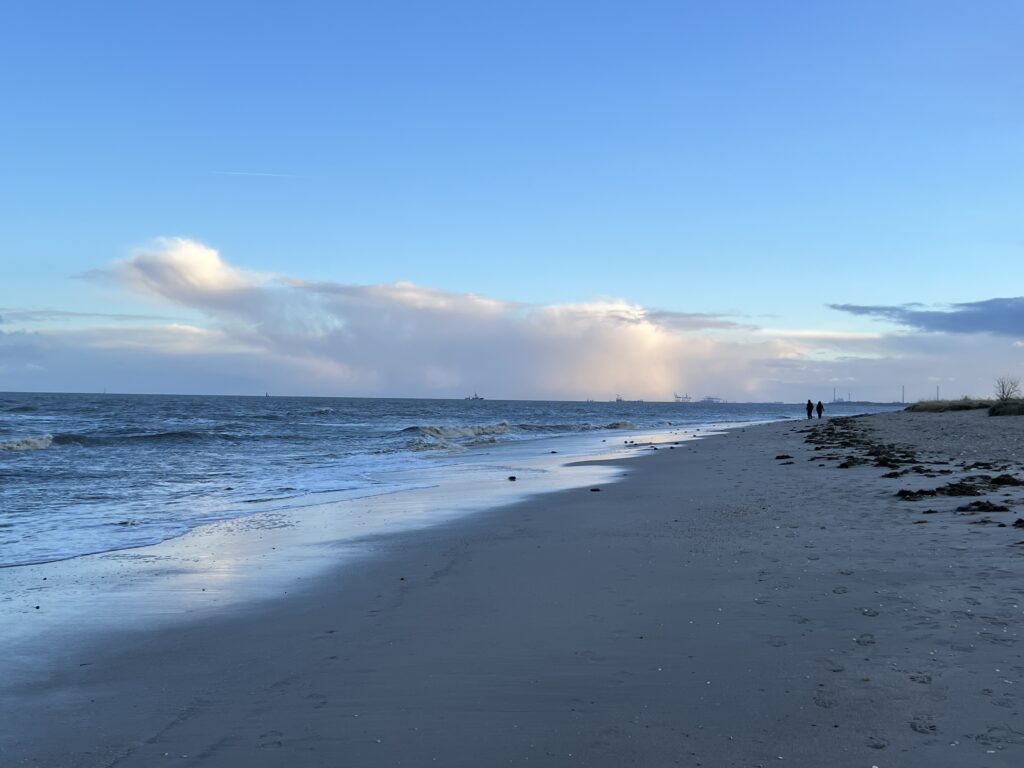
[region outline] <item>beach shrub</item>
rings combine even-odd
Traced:
[[[912,404],[906,408],[906,411],[913,412],[938,412],[971,410],[989,408],[994,404],[992,400],[965,397],[958,400],[945,400],[923,401]]]
[[[995,403],[989,409],[989,416],[1024,416],[1024,400],[1020,399],[1013,399]]]

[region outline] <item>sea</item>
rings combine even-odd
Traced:
[[[499,462],[558,452],[574,456],[595,456],[621,449],[629,441],[803,417],[803,405],[706,402],[550,402],[532,401],[82,394],[0,393],[0,567],[18,566],[154,544],[181,535],[198,526],[261,512],[389,493],[440,483],[446,469],[487,456]],[[894,410],[898,404],[850,404],[827,405],[829,416]]]

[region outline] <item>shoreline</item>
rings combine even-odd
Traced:
[[[268,402],[235,398],[39,395],[0,396],[0,471],[5,477],[6,504],[0,514],[0,566],[21,566],[156,544],[203,526],[279,510],[376,496],[442,482],[465,463],[516,462],[546,453],[545,444],[561,452],[590,454],[603,448],[602,436],[611,445],[640,433],[683,431],[721,422],[753,422],[792,416],[789,406],[733,405],[708,408],[667,404],[473,403],[422,401],[283,398]]]
[[[305,581],[290,594],[158,631],[134,630],[91,644],[76,644],[66,634],[54,639],[60,658],[51,668],[3,686],[0,742],[11,765],[151,765],[159,760],[185,765],[410,765],[563,764],[600,765],[753,765],[782,757],[799,765],[1017,765],[1024,743],[1017,690],[1024,673],[1017,637],[1021,620],[1020,556],[1011,530],[972,524],[945,507],[932,515],[893,495],[898,487],[945,484],[948,476],[884,478],[869,464],[842,469],[804,440],[808,423],[795,420],[743,428],[667,450],[597,464],[629,468],[625,478],[594,493],[583,487],[539,496],[413,532],[376,537],[368,543],[374,557],[353,559]],[[908,436],[904,413],[852,420],[882,432],[885,442]],[[1019,477],[1024,452],[1004,456]],[[824,448],[838,455],[858,447]]]
[[[372,484],[352,489],[307,492],[303,494],[259,501],[244,509],[238,506],[232,511],[226,510],[212,517],[180,522],[178,532],[163,531],[158,538],[92,550],[77,551],[36,560],[0,563],[0,569],[31,567],[160,546],[212,527],[230,525],[263,516],[300,516],[306,511],[329,507],[359,507],[382,497],[402,495],[437,487],[454,476],[475,472],[486,485],[486,471],[518,468],[527,473],[559,473],[565,465],[564,458],[609,458],[633,451],[647,444],[697,439],[701,432],[745,426],[746,422],[718,424],[680,425],[671,429],[651,430],[628,429],[601,439],[596,435],[567,434],[501,443],[491,446],[425,456],[423,465],[367,473]],[[475,509],[507,503],[506,494],[496,493],[495,498],[472,504]],[[542,493],[560,487],[557,481],[538,489],[517,494]],[[549,460],[552,454],[560,455],[560,459],[553,462]],[[631,437],[618,444],[624,435]]]

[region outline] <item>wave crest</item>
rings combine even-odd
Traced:
[[[123,434],[96,433],[98,434],[62,433],[46,437],[55,445],[100,446],[130,445],[137,443],[163,443],[192,442],[210,440],[235,440],[239,437],[234,434],[223,432],[204,433],[188,430],[172,430],[160,432]]]
[[[0,441],[0,450],[15,451],[22,451],[39,450],[49,448],[53,441],[52,435],[43,435],[35,437],[21,438]]]
[[[503,421],[493,424],[486,424],[461,426],[433,425],[419,425],[403,429],[402,433],[415,433],[430,438],[445,440],[464,438],[470,438],[488,435],[499,435],[506,434],[510,428],[508,421]]]
[[[465,451],[465,446],[442,439],[430,439],[418,438],[411,441],[406,447],[415,452],[445,450],[456,452]]]

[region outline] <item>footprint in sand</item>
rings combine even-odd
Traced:
[[[981,632],[977,634],[981,639],[991,644],[1004,645],[1011,645],[1016,642],[1014,638],[996,634],[991,632]]]
[[[870,633],[864,633],[855,638],[856,643],[861,646],[870,646],[875,644],[876,642],[874,635]]]
[[[774,647],[783,647],[789,644],[782,636],[773,635],[769,637],[768,644]]]
[[[283,746],[283,742],[281,738],[284,734],[281,732],[276,730],[272,730],[260,734],[258,746],[260,748],[279,748]]]
[[[827,709],[835,706],[835,700],[821,693],[817,693],[814,698],[814,702],[816,706]]]
[[[913,682],[921,684],[931,684],[932,680],[931,675],[920,673],[918,674],[913,674],[909,675],[909,679]]]
[[[974,740],[982,744],[990,745],[994,745],[1002,743],[1019,744],[1024,744],[1024,732],[1005,726],[995,726],[988,729],[987,733],[974,735]]]
[[[937,732],[937,728],[933,722],[930,715],[919,715],[914,717],[910,724],[911,729],[918,733],[926,735],[930,735]]]

